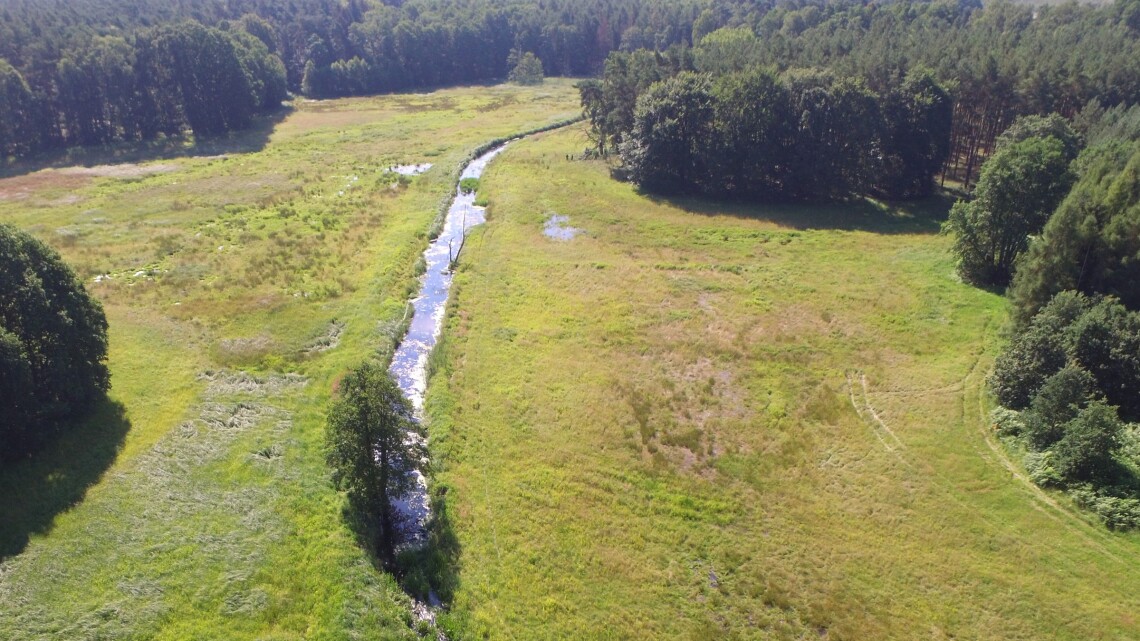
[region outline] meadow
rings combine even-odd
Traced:
[[[342,521],[343,499],[331,488],[322,450],[325,411],[336,377],[371,354],[389,354],[406,313],[405,302],[416,286],[417,263],[442,202],[451,195],[459,162],[486,141],[577,115],[577,94],[570,81],[552,80],[539,87],[476,87],[336,101],[297,100],[292,108],[245,134],[196,144],[179,142],[88,151],[10,169],[0,180],[0,220],[31,232],[58,250],[105,307],[110,326],[111,397],[84,424],[34,459],[0,471],[0,639],[414,639],[428,632],[412,620],[409,600],[392,577],[377,570]],[[393,165],[426,162],[435,165],[421,176],[402,178],[386,170]]]
[[[479,197],[489,203],[487,224],[466,244],[427,398],[437,489],[453,566],[442,587],[452,609],[448,624],[466,636],[495,639],[1136,639],[1140,535],[1109,531],[1062,496],[1035,488],[993,434],[984,382],[1005,331],[1008,304],[999,296],[962,284],[955,275],[950,238],[938,232],[951,202],[942,197],[904,207],[868,201],[811,206],[750,206],[646,197],[610,177],[604,161],[576,159],[586,143],[582,126],[514,142],[482,176]],[[571,238],[551,238],[543,230],[554,220],[579,232]]]

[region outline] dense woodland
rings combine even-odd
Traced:
[[[607,54],[620,46],[661,48],[687,44],[703,1],[613,1],[489,2],[485,0],[419,1],[387,4],[374,0],[293,0],[285,2],[262,0],[143,1],[103,0],[3,0],[0,4],[0,156],[17,157],[52,148],[150,139],[190,131],[202,137],[245,127],[253,115],[278,108],[287,90],[316,98],[389,92],[409,88],[505,79],[512,68],[511,53],[529,53],[541,61],[547,74],[587,76],[600,68]]]
[[[598,151],[617,146],[629,177],[647,191],[774,199],[818,200],[874,192],[894,199],[928,195],[948,153],[952,104],[948,92],[926,71],[916,70],[881,94],[871,91],[863,82],[818,70],[794,70],[778,75],[769,69],[753,67],[718,75],[684,71],[671,76],[675,64],[645,51],[612,54],[603,81],[583,84],[583,102],[591,118]],[[643,92],[627,91],[652,78],[664,78],[647,86]]]
[[[286,91],[321,98],[506,78],[512,52],[535,54],[547,75],[589,76],[602,72],[611,51],[669,51],[670,75],[689,70],[722,75],[760,64],[784,79],[792,69],[822,69],[840,85],[885,98],[923,68],[952,96],[953,124],[945,166],[951,176],[972,185],[997,136],[1019,115],[1056,112],[1071,118],[1095,97],[1106,108],[1135,102],[1140,90],[1140,0],[1098,6],[1070,4],[1045,7],[970,1],[860,3],[850,2],[699,0],[545,0],[541,2],[470,0],[288,0],[280,3],[267,0],[1,0],[0,5],[0,154],[11,157],[59,147],[147,139],[190,131],[202,137],[244,127],[255,114],[276,108]],[[632,127],[632,99],[650,84],[643,77],[605,100],[622,103],[622,116],[598,129],[612,143]],[[877,132],[886,147],[892,140],[890,107],[878,104],[891,130]]]
[[[923,195],[927,188],[913,189],[902,158],[930,156],[949,144],[940,168],[944,175],[973,186],[982,160],[994,151],[997,136],[1020,115],[1057,113],[1071,119],[1093,102],[1102,108],[1133,104],[1140,98],[1140,3],[1124,2],[1102,6],[1069,4],[1045,8],[994,2],[986,7],[966,2],[855,4],[841,2],[800,6],[715,5],[703,11],[693,29],[694,49],[653,56],[614,53],[607,62],[601,79],[583,87],[583,102],[592,123],[598,152],[621,152],[636,181],[653,190],[654,176],[638,172],[644,150],[659,142],[645,138],[647,119],[674,110],[679,114],[701,109],[701,95],[689,95],[692,104],[682,104],[676,91],[664,106],[665,92],[652,84],[692,70],[731,85],[730,76],[762,68],[775,75],[787,96],[756,96],[765,106],[756,132],[728,132],[717,123],[716,109],[683,118],[735,136],[755,134],[761,138],[772,131],[771,110],[782,128],[827,141],[823,148],[839,149],[845,169],[823,168],[813,180],[796,169],[793,160],[769,159],[770,170],[833,188],[809,192],[793,184],[776,189],[774,196],[824,198],[872,192],[890,196]],[[916,105],[906,106],[906,100],[940,103],[943,90],[951,97],[952,125],[948,132],[929,130],[919,135],[936,136],[913,150],[901,149],[920,127],[940,127],[940,108],[932,103],[923,108],[927,123],[913,123]],[[699,153],[673,157],[671,172],[694,176],[703,168],[680,168],[680,164],[723,153],[705,143]],[[673,188],[696,192],[733,194],[739,187],[710,189],[695,178]],[[929,78],[923,89],[912,85],[918,77]],[[758,190],[772,192],[772,184]]]

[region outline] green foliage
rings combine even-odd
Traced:
[[[1140,420],[1140,313],[1126,310],[1117,300],[1106,298],[1098,301],[1067,328],[1068,351],[1072,360],[1087,368],[1095,378],[1096,385],[1114,404],[1120,407],[1121,414],[1131,420]]]
[[[1140,253],[1140,147],[1133,143],[1126,146],[1111,144],[1086,150],[1078,160],[1081,176],[1021,261],[1010,292],[1014,305],[1015,320],[1022,326],[1057,293],[1064,290],[1075,290],[1088,294],[1104,294],[1114,296],[1128,309],[1140,309],[1140,266],[1136,258]]]
[[[459,184],[459,189],[461,193],[466,194],[474,193],[478,191],[480,182],[478,178],[463,178]]]
[[[0,224],[0,392],[0,460],[20,457],[39,447],[56,424],[85,410],[109,388],[109,373],[103,362],[107,353],[107,324],[101,304],[90,297],[58,254],[36,239],[5,224]]]
[[[1061,332],[1088,308],[1088,301],[1082,296],[1071,293],[1066,293],[1059,296],[1035,318],[1028,328],[1014,336],[1007,347],[996,359],[989,383],[1001,405],[1013,409],[1023,409],[1028,407],[1033,396],[1046,379],[1064,367],[1068,359],[1066,345]]]
[[[1106,397],[1129,420],[1140,419],[1140,404],[1137,400],[1140,379],[1140,313],[1129,311],[1116,299],[1109,297],[1090,298],[1079,292],[1061,292],[1032,319],[1028,327],[1016,334],[1005,351],[996,359],[990,385],[1001,404],[1012,409],[1024,409],[1048,378],[1068,365],[1085,371],[1092,376],[1094,385],[1089,390],[1093,397]]]
[[[1021,412],[999,406],[990,412],[990,420],[994,428],[998,435],[1015,437],[1020,435],[1025,430],[1025,423]]]
[[[1055,138],[1061,143],[1063,156],[1070,162],[1076,158],[1085,145],[1084,139],[1073,127],[1070,122],[1058,114],[1052,113],[1044,116],[1038,115],[1032,115],[1020,117],[996,139],[995,144],[999,150],[1016,144],[1032,138]]]
[[[35,120],[36,99],[21,73],[0,57],[0,161],[6,160],[8,156],[21,156],[27,154],[38,146],[37,128],[34,126]]]
[[[697,71],[712,73],[718,75],[742,71],[755,65],[760,51],[760,41],[749,27],[736,27],[719,29],[705,36],[694,49],[693,56],[694,67]]]
[[[955,253],[959,260],[958,271],[964,280],[979,285],[1000,287],[1008,284],[1013,275],[1015,262],[1029,246],[1030,237],[1040,232],[1059,202],[1065,197],[1074,179],[1068,168],[1071,159],[1065,143],[1054,136],[1017,138],[1022,133],[1012,132],[1008,141],[983,165],[974,200],[955,203],[945,227],[955,235]]]
[[[1042,487],[1060,488],[1065,486],[1065,480],[1054,468],[1055,454],[1051,449],[1040,452],[1028,452],[1024,458],[1023,462],[1030,480]]]
[[[1054,448],[1055,456],[1054,467],[1061,476],[1068,481],[1102,481],[1110,477],[1116,467],[1114,455],[1120,445],[1119,437],[1122,427],[1115,408],[1101,401],[1092,401],[1064,426],[1064,435]]]
[[[333,402],[328,414],[326,437],[327,462],[332,469],[332,479],[335,486],[346,493],[354,512],[355,523],[374,552],[390,563],[394,558],[397,518],[392,501],[409,488],[412,481],[409,473],[424,456],[418,439],[409,439],[406,435],[419,429],[409,404],[388,372],[379,364],[369,361],[351,371],[341,380],[339,397]]]
[[[1095,381],[1091,374],[1077,366],[1069,365],[1046,379],[1031,401],[1029,409],[1024,414],[1024,433],[1030,445],[1037,450],[1045,450],[1065,436],[1065,425],[1076,417],[1095,395]]]
[[[792,95],[792,113],[797,126],[789,164],[788,181],[784,191],[794,198],[806,200],[842,199],[869,191],[875,178],[879,175],[878,156],[881,113],[877,98],[862,81],[852,78],[834,78],[832,74],[811,71],[801,74],[787,74],[785,78]]]
[[[1023,424],[1020,433],[1029,447],[1037,452],[1026,456],[1026,467],[1032,480],[1042,486],[1068,487],[1079,504],[1097,513],[1111,528],[1129,528],[1140,524],[1135,518],[1140,514],[1134,465],[1138,462],[1133,432],[1124,429],[1120,417],[1135,421],[1140,412],[1140,312],[1129,311],[1112,297],[1090,297],[1068,290],[1055,296],[1011,342],[997,360],[989,382],[1000,403],[1010,408],[1029,407],[1020,416]],[[1011,409],[999,408],[994,414],[1013,415]]]
[[[1074,117],[1074,125],[1087,138],[1089,146],[1118,141],[1133,142],[1140,140],[1140,105],[1129,105],[1119,104],[1106,109],[1098,98],[1094,98]]]
[[[633,129],[635,108],[639,96],[655,83],[674,74],[685,65],[673,57],[665,57],[643,48],[633,52],[614,52],[606,58],[601,81],[591,80],[580,83],[579,88],[584,112],[591,124],[588,134],[597,152],[603,154],[611,150],[619,148],[626,134]]]
[[[621,148],[622,160],[634,182],[646,189],[666,193],[674,193],[699,190],[710,178],[706,147],[712,136],[713,101],[710,82],[706,76],[689,73],[684,73],[652,86],[637,101],[632,128]]]
[[[508,60],[508,65],[511,69],[508,75],[508,81],[524,85],[533,85],[542,84],[544,77],[543,66],[541,60],[529,51],[519,55],[517,51],[513,51]]]
[[[1108,528],[1116,530],[1127,530],[1140,528],[1140,499],[1129,497],[1116,496],[1091,485],[1084,484],[1070,490],[1069,493],[1080,506],[1093,512],[1100,518]]]
[[[953,102],[949,93],[937,80],[929,69],[917,69],[911,71],[903,83],[886,94],[882,100],[882,129],[880,135],[883,158],[880,176],[876,178],[876,189],[889,198],[900,199],[924,197],[930,194],[934,185],[933,176],[941,169],[949,154],[953,111]]]
[[[782,191],[789,159],[786,142],[796,136],[792,113],[791,97],[787,88],[772,71],[751,67],[746,71],[718,76],[714,84],[716,134],[718,139],[715,146],[717,151],[713,159],[718,189],[736,195],[774,196]]]
[[[632,180],[647,191],[777,199],[823,200],[843,198],[876,190],[895,198],[929,194],[933,174],[945,158],[950,123],[949,98],[928,74],[915,74],[890,95],[892,125],[884,120],[879,98],[858,81],[814,70],[793,70],[778,78],[773,71],[752,67],[715,76],[682,72],[650,84],[638,95],[633,120],[627,124],[621,111],[642,83],[635,75],[647,70],[644,79],[671,72],[662,65],[633,66],[636,58],[612,55],[602,82],[581,86],[584,106],[593,123],[593,138],[600,149],[618,140],[624,168]],[[704,41],[719,39],[714,33]]]

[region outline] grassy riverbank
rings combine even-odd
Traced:
[[[406,599],[390,578],[374,570],[341,521],[342,501],[330,488],[321,450],[325,406],[335,376],[373,351],[387,349],[402,316],[425,237],[460,160],[488,140],[570,117],[579,111],[571,82],[552,80],[539,87],[482,87],[363,99],[297,103],[292,111],[238,138],[191,147],[118,151],[132,163],[87,152],[88,167],[61,167],[0,178],[0,220],[30,231],[58,249],[105,305],[110,325],[111,401],[91,420],[91,428],[61,441],[35,461],[0,472],[0,639],[328,639],[413,637]],[[390,164],[434,162],[427,174],[401,182],[381,174]]]
[[[428,401],[444,499],[459,548],[453,609],[471,636],[496,639],[761,638],[786,639],[1130,639],[1136,637],[1140,572],[1132,561],[1140,549],[1137,535],[1109,533],[1058,497],[1042,493],[1015,474],[988,431],[982,389],[1007,313],[1002,298],[958,283],[939,223],[950,203],[939,200],[895,209],[870,203],[808,207],[743,207],[649,199],[610,179],[604,163],[566,160],[585,145],[581,128],[513,144],[484,175],[480,197],[490,200],[490,221],[466,248]],[[543,236],[544,222],[557,213],[582,232],[570,241]]]

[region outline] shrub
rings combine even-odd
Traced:
[[[1031,446],[1038,450],[1046,449],[1061,439],[1064,435],[1063,429],[1067,423],[1075,418],[1082,408],[1086,406],[1093,396],[1095,388],[1095,380],[1091,374],[1077,366],[1069,365],[1047,379],[1032,399],[1029,410],[1024,413],[1025,434]]]
[[[1024,464],[1030,479],[1039,486],[1046,487],[1064,487],[1064,480],[1054,467],[1054,453],[1050,451],[1043,452],[1030,452],[1025,456]]]
[[[1068,481],[1102,481],[1108,478],[1117,465],[1113,456],[1120,446],[1119,434],[1123,429],[1115,408],[1101,401],[1093,401],[1064,426],[1064,435],[1054,448],[1056,471]]]
[[[1021,434],[1025,426],[1022,413],[1002,407],[998,407],[993,410],[990,415],[991,422],[996,432],[1000,436],[1017,436]]]
[[[1121,530],[1140,527],[1140,500],[1136,499],[1109,495],[1086,484],[1070,490],[1070,494],[1078,505],[1095,513],[1110,529]]]
[[[480,182],[478,178],[463,178],[459,184],[460,193],[467,194],[477,192],[479,187]]]

